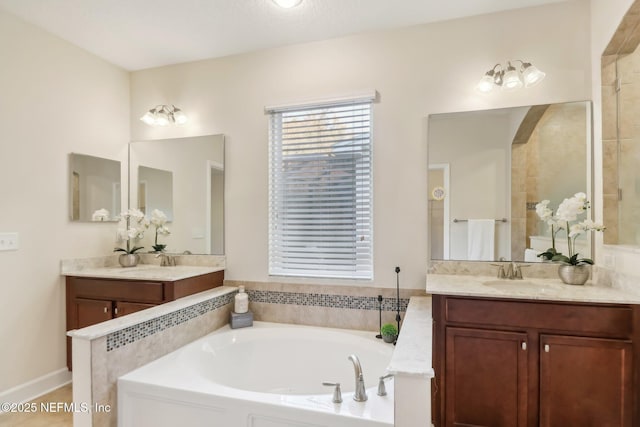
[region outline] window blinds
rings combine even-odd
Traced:
[[[372,279],[372,218],[371,101],[272,111],[270,118],[270,197],[269,275]]]

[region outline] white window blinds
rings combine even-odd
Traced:
[[[354,103],[271,111],[270,116],[270,200],[269,275],[372,279],[372,217],[371,102]]]

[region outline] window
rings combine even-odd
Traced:
[[[311,106],[270,110],[270,202],[269,275],[372,279],[372,186],[371,131],[372,100],[329,105]]]

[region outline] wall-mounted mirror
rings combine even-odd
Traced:
[[[539,261],[536,254],[551,247],[550,229],[538,218],[534,205],[545,199],[550,200],[549,207],[555,210],[563,199],[582,191],[591,196],[591,109],[589,101],[456,113],[430,115],[428,119],[429,205],[429,234],[431,259]],[[591,257],[590,238],[583,234],[576,243],[576,248],[582,256]],[[556,235],[557,248],[560,253],[566,244],[566,234],[562,231]]]
[[[69,157],[69,165],[70,205],[69,209],[71,221],[117,221],[117,217],[121,211],[121,162],[82,154],[71,153]],[[102,216],[98,219],[93,217],[94,213],[102,209],[106,210],[106,216]]]
[[[129,201],[131,207],[136,207],[144,211],[149,218],[154,209],[159,209],[167,216],[170,235],[159,237],[159,243],[167,245],[165,251],[169,253],[224,254],[224,135],[209,135],[205,136],[130,142],[129,171],[130,176]],[[140,243],[149,251],[154,243],[155,235],[152,226]]]
[[[173,221],[173,172],[144,166],[138,166],[138,188],[137,207],[144,213],[148,215],[156,209],[161,210],[166,216],[168,222]]]

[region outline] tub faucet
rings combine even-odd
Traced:
[[[354,353],[347,358],[352,362],[354,366],[356,387],[355,386],[354,400],[360,402],[367,401],[367,397],[362,370],[360,362],[358,358]]]

